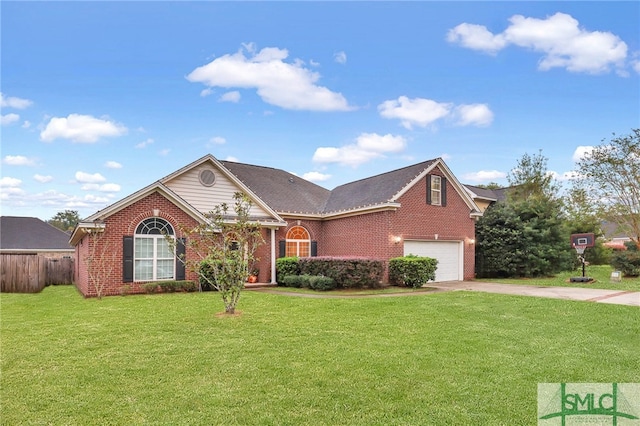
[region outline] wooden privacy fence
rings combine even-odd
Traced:
[[[36,293],[42,291],[45,286],[60,284],[70,284],[73,282],[74,270],[74,260],[71,258],[48,258],[43,256],[32,254],[0,254],[0,270],[1,292],[24,293]]]

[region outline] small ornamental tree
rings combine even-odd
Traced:
[[[101,299],[103,295],[106,284],[113,265],[116,261],[116,255],[117,251],[113,244],[109,243],[104,237],[105,233],[103,228],[93,228],[88,230],[87,238],[89,246],[88,253],[83,259],[87,269],[90,287],[94,290],[97,298]]]
[[[207,222],[199,225],[195,229],[182,230],[188,235],[187,244],[195,256],[179,259],[184,263],[185,267],[197,274],[201,283],[205,283],[220,292],[225,309],[225,313],[234,314],[241,292],[249,275],[249,267],[256,259],[254,254],[258,246],[264,242],[259,228],[250,218],[251,201],[244,193],[234,193],[234,204],[231,209],[225,202],[217,206],[207,215]]]

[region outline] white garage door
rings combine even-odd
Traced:
[[[461,243],[448,241],[405,241],[404,246],[404,255],[413,254],[419,256],[434,258],[438,260],[435,282],[463,280],[463,261],[461,251]]]

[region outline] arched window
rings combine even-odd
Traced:
[[[311,246],[310,236],[307,230],[300,226],[294,226],[287,232],[286,239],[286,256],[301,257],[310,257],[310,244]]]
[[[174,236],[174,231],[172,227],[168,222],[160,218],[154,217],[145,220],[139,224],[135,231],[134,246],[134,281],[150,281],[174,279],[175,273],[175,257],[171,247],[165,236]]]

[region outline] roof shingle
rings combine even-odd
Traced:
[[[37,218],[31,217],[2,216],[0,219],[0,249],[5,250],[69,250],[74,248],[69,243],[70,236],[61,230]]]

